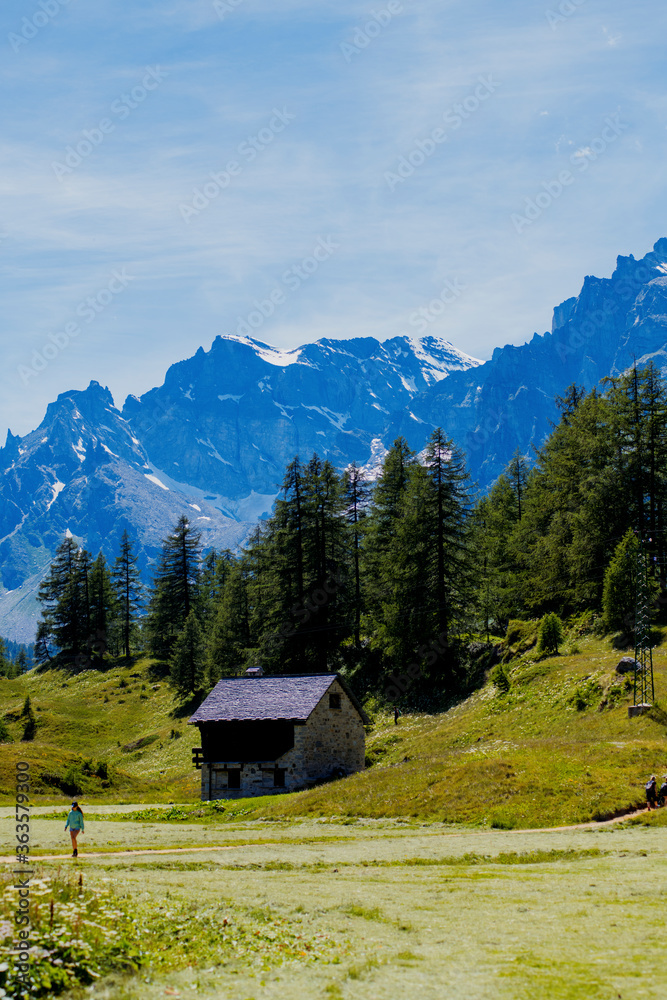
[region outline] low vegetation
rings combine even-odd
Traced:
[[[153,838],[174,851],[157,857],[113,855],[89,856],[87,845],[78,860],[66,864],[37,860],[31,885],[34,922],[31,997],[78,1000],[87,995],[104,1000],[164,1000],[164,996],[237,997],[246,1000],[318,1000],[325,996],[372,1000],[380,996],[400,996],[419,985],[425,995],[440,996],[444,981],[451,1000],[467,1000],[472,996],[512,1000],[662,996],[667,982],[662,960],[666,852],[663,832],[642,826],[569,831],[452,830],[435,823],[388,820],[313,820],[272,823],[270,841],[261,834],[264,825],[244,818],[226,826],[227,847],[222,851],[211,842],[219,828],[213,821],[192,829],[210,848],[193,855],[176,847],[185,827],[153,822]],[[16,891],[9,874],[0,885],[0,933],[3,945],[10,944]],[[119,852],[136,845],[138,823],[127,811],[114,825]],[[10,953],[0,965],[0,986],[12,1000],[29,1000],[13,976],[13,957]],[[54,824],[37,820],[33,834],[42,846]]]
[[[78,986],[88,986],[109,972],[157,974],[189,965],[194,955],[201,966],[241,962],[246,966],[254,964],[265,971],[295,959],[327,962],[340,957],[327,934],[311,936],[303,933],[302,920],[296,915],[290,919],[257,907],[244,908],[228,900],[204,906],[178,899],[169,899],[151,907],[138,905],[126,894],[119,893],[114,880],[108,876],[92,880],[91,887],[84,886],[84,874],[64,874],[57,872],[31,881],[31,986],[23,986],[16,977],[15,956],[10,952],[9,961],[0,966],[0,989],[15,1000],[31,1000],[36,997],[52,997]],[[0,916],[0,939],[5,947],[13,940],[14,930],[12,919],[18,897],[11,873],[1,877]]]

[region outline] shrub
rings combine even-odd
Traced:
[[[12,742],[11,736],[6,724],[3,719],[0,718],[0,743]]]
[[[575,689],[568,701],[577,711],[584,711],[588,708],[598,703],[602,694],[602,690],[598,682],[594,679],[588,678],[584,678]]]
[[[67,795],[79,795],[83,793],[85,780],[82,770],[77,765],[70,765],[66,771],[63,777],[60,781],[60,787]]]
[[[545,615],[540,622],[538,633],[538,654],[558,654],[558,648],[562,644],[564,636],[563,624],[560,618],[552,612]]]
[[[498,691],[502,694],[506,694],[511,689],[511,682],[507,668],[502,662],[494,666],[490,675],[490,679]]]
[[[538,621],[532,620],[510,620],[505,637],[501,645],[504,650],[503,661],[508,662],[515,658],[524,654],[534,646],[537,640]]]

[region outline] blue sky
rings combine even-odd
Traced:
[[[415,335],[413,312],[438,297],[448,280],[459,289],[427,329],[482,359],[504,343],[521,343],[550,326],[552,306],[578,291],[585,274],[610,275],[617,253],[643,255],[667,231],[665,185],[667,130],[664,45],[667,11],[657,0],[561,0],[557,2],[290,0],[4,0],[0,14],[2,108],[0,204],[1,320],[0,428],[23,434],[37,425],[56,393],[97,380],[111,388],[117,403],[162,382],[166,367],[251,321],[255,337],[285,348],[324,337]],[[537,203],[528,222],[527,198]]]

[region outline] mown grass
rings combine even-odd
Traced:
[[[243,837],[257,824],[244,823],[235,866],[213,852],[193,862],[185,855],[146,860],[78,858],[67,872],[55,863],[39,862],[33,883],[35,911],[34,996],[75,1000],[158,1000],[167,996],[232,997],[244,1000],[318,1000],[323,996],[369,1000],[415,993],[430,997],[446,996],[452,1000],[603,1000],[620,995],[628,1000],[662,1000],[667,984],[662,958],[665,925],[666,847],[661,831],[641,828],[535,832],[488,830],[443,831],[441,825],[365,821],[346,831],[346,841],[300,845],[304,831],[317,832],[320,822],[287,824],[284,844],[243,843]],[[16,901],[10,889],[0,897],[0,925],[8,924]],[[136,823],[125,823],[118,831],[123,846],[131,846]],[[50,899],[55,901],[53,925],[50,920]]]

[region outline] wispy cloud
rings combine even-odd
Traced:
[[[349,63],[340,48],[384,6],[353,0],[243,0],[222,20],[210,0],[137,0],[130,13],[115,0],[89,4],[73,0],[27,46],[0,61],[6,101],[0,153],[0,254],[3,314],[0,422],[23,432],[38,421],[49,397],[94,378],[108,382],[117,396],[142,391],[161,378],[165,367],[233,327],[320,235],[340,236],[340,251],[262,327],[262,337],[287,347],[321,336],[392,336],[402,331],[414,306],[431,300],[454,274],[470,289],[431,328],[476,356],[488,356],[498,343],[519,342],[549,326],[551,306],[577,291],[584,273],[610,273],[617,252],[644,253],[661,234],[653,229],[665,210],[661,178],[667,142],[662,36],[667,14],[657,0],[645,0],[633,9],[613,0],[603,10],[588,2],[554,32],[543,14],[516,0],[503,4],[403,0],[403,12]],[[68,318],[79,301],[122,264],[138,279],[96,322],[94,332],[55,360],[28,395],[16,385],[12,364]],[[568,166],[577,149],[585,159],[607,116],[620,110],[630,127],[609,152],[543,218],[517,241],[507,219],[540,185]],[[180,208],[209,177],[241,157],[240,146],[265,128],[277,106],[296,117],[185,225]],[[447,134],[406,183],[390,190],[384,175],[442,125]],[[52,164],[106,118],[115,125],[70,173],[57,177]],[[111,107],[140,83],[150,66],[164,67],[166,79],[122,119]],[[499,83],[493,94],[454,128],[442,123],[488,74]],[[0,40],[21,23],[27,8],[21,0],[8,0],[0,14]]]

